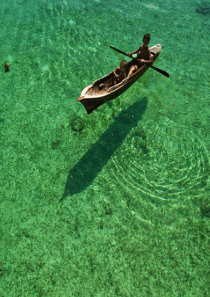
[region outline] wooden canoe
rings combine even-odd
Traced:
[[[102,104],[117,97],[127,90],[132,84],[136,82],[137,79],[142,76],[149,67],[145,63],[135,72],[129,77],[127,77],[117,85],[113,85],[114,73],[113,71],[107,75],[95,81],[84,89],[83,90],[80,97],[77,100],[83,104],[86,109],[88,114],[89,114]],[[162,45],[158,44],[150,47],[154,62],[159,54],[161,50],[161,46]],[[128,67],[132,66],[136,61],[132,60],[128,63]],[[101,87],[105,85],[107,87]]]

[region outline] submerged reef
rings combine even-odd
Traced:
[[[197,5],[196,12],[201,14],[203,15],[207,15],[209,14],[210,16],[210,2],[203,1],[199,3],[197,3]]]
[[[73,131],[76,132],[81,132],[85,127],[85,121],[81,118],[78,116],[74,116],[70,123],[70,125]]]

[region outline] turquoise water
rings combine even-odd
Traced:
[[[8,0],[1,4],[0,11],[1,36],[0,107],[1,142],[0,153],[1,170],[0,187],[0,297],[51,296],[55,297],[76,296],[146,296],[210,296],[210,200],[210,138],[209,131],[210,59],[210,2],[183,1],[116,1],[113,5],[112,1],[41,0],[35,1]],[[154,65],[170,73],[170,79],[151,69],[120,97],[103,105],[88,116],[81,103],[76,100],[86,86],[113,70],[124,57],[108,47],[112,45],[126,52],[132,52],[141,44],[144,33],[151,33],[150,46],[158,43],[162,44],[162,51]],[[9,73],[4,71],[4,62],[11,64]]]

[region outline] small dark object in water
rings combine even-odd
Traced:
[[[202,15],[206,15],[210,14],[210,7],[209,3],[202,1],[202,3],[198,4],[197,5],[196,12],[202,14]]]
[[[53,141],[51,142],[51,146],[52,150],[56,150],[59,145],[61,141],[59,140],[55,141]]]
[[[208,8],[203,8],[199,9],[196,9],[196,12],[201,14],[206,15],[210,14],[210,9]]]
[[[4,68],[5,72],[9,72],[10,71],[9,66],[10,68],[11,64],[6,64],[6,62],[4,62]]]
[[[202,215],[206,217],[209,217],[210,219],[210,204],[205,204],[200,207]]]

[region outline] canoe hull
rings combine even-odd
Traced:
[[[82,103],[84,107],[85,107],[88,114],[89,114],[93,111],[98,107],[104,103],[114,99],[121,95],[124,92],[140,78],[146,71],[146,70],[150,67],[145,64],[129,77],[125,78],[123,81],[116,85],[109,88],[109,90],[100,90],[99,87],[100,84],[105,82],[109,80],[114,76],[113,71],[107,75],[95,81],[90,85],[85,88],[82,92],[80,97],[77,100]],[[155,61],[161,50],[161,45],[158,44],[150,48],[151,51],[153,56],[154,60]],[[132,61],[128,63],[128,64],[132,63]]]

